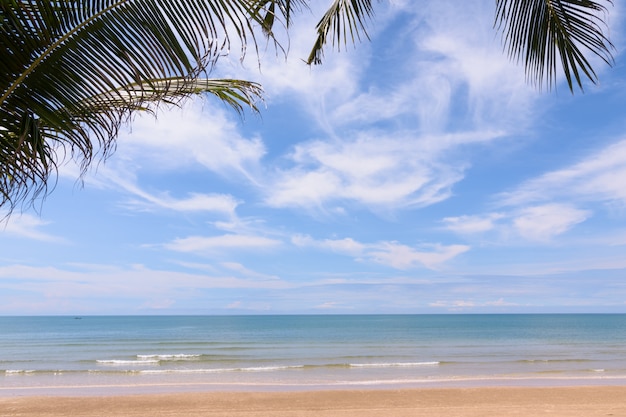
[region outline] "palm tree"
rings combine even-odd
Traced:
[[[308,6],[308,0],[1,0],[0,7],[2,25],[0,31],[0,112],[0,205],[12,209],[20,202],[32,202],[38,195],[46,195],[49,181],[58,164],[69,158],[77,159],[85,171],[95,157],[106,158],[114,147],[119,128],[137,111],[156,112],[160,103],[178,103],[195,94],[211,93],[241,113],[246,106],[256,111],[256,103],[261,97],[261,87],[252,81],[208,78],[212,68],[236,44],[242,45],[242,56],[247,45],[256,46],[259,35],[276,42],[275,27],[289,28],[292,14]],[[588,51],[611,63],[610,42],[604,34],[603,15],[607,7],[590,0],[496,0],[496,24],[502,31],[511,58],[524,60],[529,77],[540,85],[544,78],[551,87],[558,71],[557,53],[571,89],[574,81],[582,88],[581,73],[595,82],[596,75],[586,57]],[[320,21],[308,64],[321,64],[326,44],[339,48],[367,37],[366,27],[373,14],[372,0],[333,0]]]

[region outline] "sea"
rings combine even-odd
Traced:
[[[244,316],[162,316],[0,317],[0,396],[41,395],[108,395],[190,391],[267,391],[434,387],[599,385],[626,385],[626,314],[583,314],[447,315],[266,315]]]

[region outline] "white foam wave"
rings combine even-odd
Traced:
[[[404,362],[398,363],[372,363],[350,364],[349,367],[366,368],[372,368],[395,367],[408,367],[431,366],[436,366],[441,363],[437,361],[433,361],[429,362],[414,362],[402,363]]]
[[[109,365],[137,365],[156,364],[160,363],[158,359],[144,359],[142,360],[97,360],[96,362],[100,364]]]
[[[169,361],[176,360],[193,360],[198,358],[202,355],[196,354],[148,354],[144,355],[137,355],[138,360],[165,360]]]
[[[142,370],[137,372],[144,374],[181,374],[204,373],[220,373],[243,372],[269,372],[282,370],[304,368],[300,365],[295,366],[276,366],[256,367],[234,368],[220,368],[198,369],[170,369],[148,370]]]
[[[5,370],[5,374],[8,375],[13,375],[24,374],[33,373],[36,371],[34,370]]]

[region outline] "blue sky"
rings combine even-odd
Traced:
[[[205,314],[342,313],[626,312],[626,71],[622,50],[624,33],[619,4],[610,9],[610,35],[616,47],[614,69],[596,63],[601,83],[573,96],[561,79],[555,91],[539,91],[527,82],[522,68],[506,59],[499,36],[493,29],[493,1],[471,0],[460,2],[383,2],[376,4],[376,18],[370,27],[371,42],[327,54],[324,66],[309,68],[302,61],[311,46],[316,15],[305,11],[297,18],[289,40],[289,60],[262,46],[259,68],[256,57],[249,54],[243,66],[236,55],[220,61],[213,76],[252,79],[264,85],[266,101],[260,115],[248,114],[243,118],[210,97],[198,98],[177,109],[161,108],[157,118],[139,115],[120,134],[116,152],[106,162],[95,165],[79,183],[77,167],[70,163],[61,167],[56,188],[37,211],[15,212],[0,230],[0,314]]]

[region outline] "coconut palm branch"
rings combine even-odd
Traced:
[[[355,43],[363,38],[369,39],[367,32],[367,24],[374,14],[372,0],[334,0],[329,8],[317,25],[317,36],[313,47],[307,60],[307,64],[321,64],[323,60],[323,53],[325,45],[330,44],[339,50],[343,44],[344,48],[349,43]]]
[[[569,88],[573,93],[574,83],[582,90],[584,77],[596,84],[597,76],[590,62],[590,56],[596,56],[609,65],[613,63],[612,52],[613,46],[605,32],[607,28],[604,20],[607,14],[607,5],[612,4],[610,0],[600,2],[589,0],[496,0],[496,25],[503,31],[504,41],[510,57],[516,60],[523,60],[529,80],[540,87],[545,82],[549,88],[553,87],[560,69],[564,72]]]
[[[54,173],[59,162],[74,157],[85,170],[96,155],[106,157],[111,151],[120,126],[137,110],[154,111],[160,102],[176,103],[193,95],[205,92],[211,93],[240,112],[246,107],[254,109],[262,91],[258,84],[241,80],[211,80],[206,77],[219,58],[229,53],[234,39],[244,54],[246,45],[256,45],[255,31],[265,25],[267,1],[237,0],[221,1],[191,0],[4,0],[0,4],[2,58],[0,62],[0,206],[11,206],[46,192],[49,176]]]

